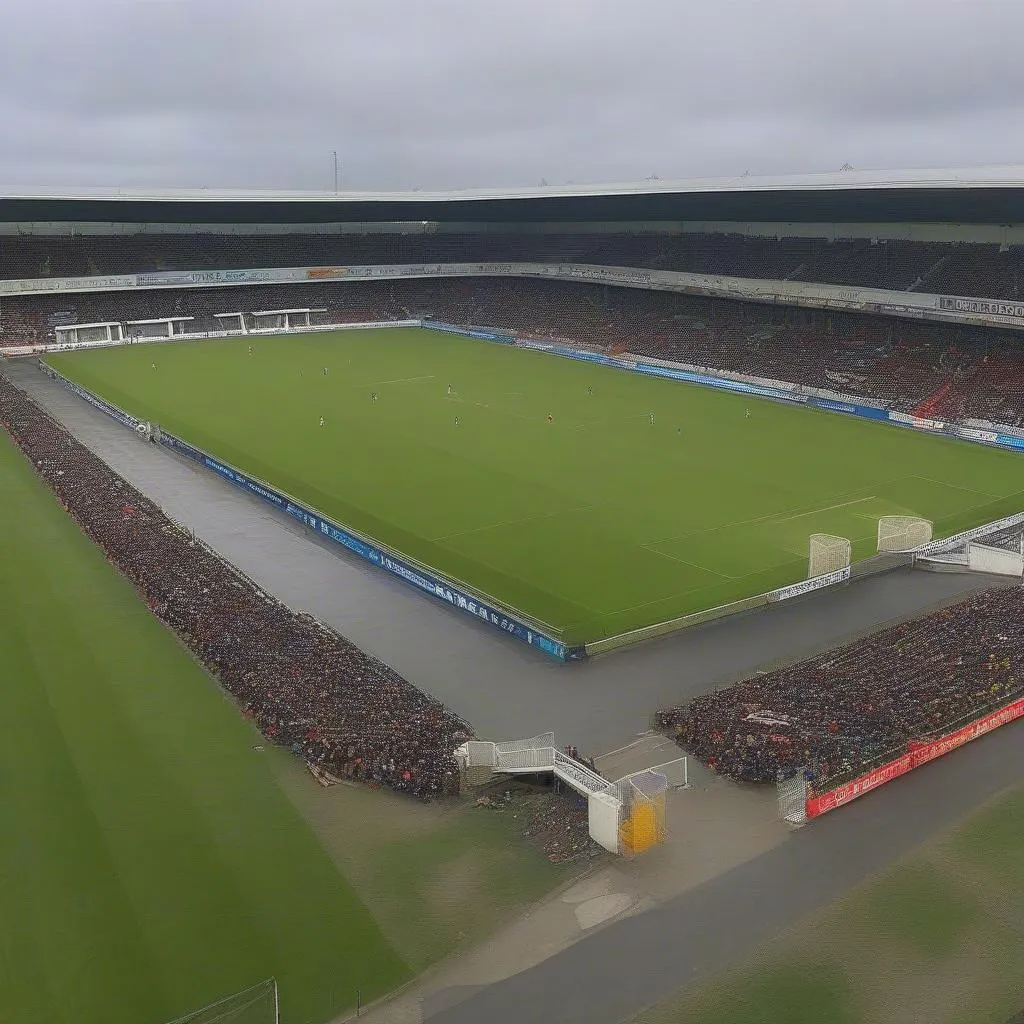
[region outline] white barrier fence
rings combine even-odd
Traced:
[[[588,825],[591,838],[609,852],[620,853],[619,827],[622,821],[622,810],[626,802],[623,790],[634,778],[654,772],[665,777],[669,788],[683,788],[688,786],[688,760],[683,757],[646,769],[631,773],[621,779],[610,782],[581,762],[560,751],[554,744],[554,733],[550,732],[532,738],[498,743],[474,740],[461,745],[455,752],[455,757],[462,767],[490,767],[495,773],[530,774],[550,771],[559,779],[588,799]]]
[[[972,541],[980,541],[983,537],[1024,525],[1024,511],[1009,516],[991,523],[971,529],[941,540],[932,542],[919,548],[914,551],[914,555],[921,558],[963,550]]]
[[[1024,576],[1024,553],[984,545],[972,542],[968,545],[967,562],[969,569],[973,571],[1020,578]]]
[[[261,328],[184,333],[166,336],[150,336],[142,338],[127,338],[91,341],[57,342],[34,346],[0,346],[0,353],[8,355],[34,355],[92,348],[117,347],[138,344],[148,344],[248,336],[299,334],[322,332],[409,327],[422,326],[419,319],[407,320],[333,323],[321,325],[304,325],[286,328]]]

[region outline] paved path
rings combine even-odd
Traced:
[[[1024,783],[1024,723],[1018,722],[932,763],[793,834],[788,841],[697,888],[644,913],[609,925],[530,969],[475,992],[445,990],[426,1003],[428,1024],[517,1024],[620,1024],[647,1006],[665,1000],[686,983],[731,962],[814,909],[835,898],[973,810],[980,803],[1010,785]]]

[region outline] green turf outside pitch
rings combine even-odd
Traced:
[[[408,979],[409,972],[327,852],[277,783],[258,734],[69,519],[0,430],[0,672],[4,693],[5,739],[0,748],[0,792],[5,820],[0,836],[0,1003],[2,1020],[25,1024],[163,1024],[274,976],[279,981],[282,1021],[298,1024],[328,1020],[355,1005],[357,988],[370,1000]],[[270,1020],[255,1009],[241,1020]]]
[[[878,517],[894,513],[932,519],[938,538],[1024,509],[1024,456],[877,423],[416,328],[402,328],[120,347],[50,356],[54,368],[134,414],[150,420],[313,506],[324,514],[556,630],[567,644],[588,642],[761,593],[805,578],[811,533],[850,537],[855,560],[875,554]]]

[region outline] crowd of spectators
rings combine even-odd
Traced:
[[[758,236],[735,233],[695,233],[534,230],[471,232],[445,229],[443,225],[420,230],[363,233],[328,229],[288,234],[194,233],[147,235],[0,236],[0,275],[3,279],[120,274],[160,271],[431,262],[519,261],[592,263],[776,280],[791,280],[983,297],[1020,298],[1024,281],[1024,249],[992,244]]]
[[[826,654],[749,679],[658,713],[656,722],[686,750],[720,774],[746,783],[775,782],[803,770],[813,790],[821,792],[903,754],[910,742],[936,738],[1024,695],[1024,589],[1014,586],[989,590],[929,615],[891,627]]]
[[[102,548],[110,562],[130,580],[155,615],[172,628],[270,742],[288,747],[299,757],[338,776],[372,783],[425,799],[457,794],[460,780],[453,750],[471,736],[471,728],[450,710],[311,617],[288,609],[174,523],[0,374],[0,421],[83,531]]]
[[[946,420],[969,419],[1012,426],[1024,425],[1024,356],[1015,332],[807,309],[798,309],[567,281],[507,277],[376,281],[347,281],[207,289],[108,292],[9,297],[0,306],[0,345],[35,345],[55,340],[58,323],[121,323],[164,316],[190,317],[184,327],[189,333],[222,330],[226,323],[216,313],[243,312],[248,328],[254,327],[253,310],[310,309],[313,325],[388,319],[432,317],[458,324],[490,326],[538,337],[774,380],[856,396],[895,410]]]

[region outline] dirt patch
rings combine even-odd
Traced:
[[[452,909],[466,907],[483,894],[486,874],[477,851],[468,850],[453,860],[435,869],[428,891],[434,912],[438,914],[451,913]]]
[[[518,783],[494,782],[471,798],[422,804],[386,790],[342,783],[325,788],[316,783],[304,766],[284,751],[269,748],[258,756],[272,756],[279,782],[316,832],[344,875],[355,888],[388,939],[416,973],[458,949],[480,941],[588,866],[586,858],[573,860],[564,841],[556,848],[551,836],[559,811],[549,789]],[[550,827],[536,830],[532,841],[523,840],[523,831],[543,811]],[[575,813],[571,834],[578,837],[581,817]]]
[[[263,756],[273,757],[275,774],[281,786],[317,833],[327,849],[343,868],[364,861],[367,851],[385,842],[428,834],[462,804],[456,801],[424,803],[401,796],[388,789],[375,788],[363,783],[341,783],[326,788],[316,783],[303,763],[288,752],[275,748],[267,748]]]
[[[522,822],[520,833],[523,839],[552,863],[589,862],[606,852],[589,837],[588,805],[585,798],[571,790],[564,789],[560,792],[519,782],[498,782],[479,792],[473,804],[477,810],[494,813],[509,814],[515,819]]]

